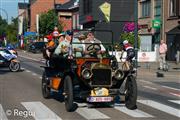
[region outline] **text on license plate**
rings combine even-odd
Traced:
[[[113,101],[113,97],[88,97],[87,100],[89,102],[109,102]]]

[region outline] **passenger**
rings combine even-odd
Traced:
[[[86,56],[90,57],[89,56],[90,51],[87,50],[88,46],[92,45],[90,44],[88,43],[96,43],[100,45],[101,49],[102,50],[97,51],[97,53],[98,55],[103,53],[107,50],[105,48],[101,43],[101,41],[96,38],[95,37],[93,33],[94,32],[89,32],[87,35],[87,37],[84,41],[85,44],[84,49],[85,47],[84,52],[85,56]]]
[[[82,44],[83,50],[85,50],[85,46],[84,42],[87,38],[84,34],[80,34],[78,37],[79,40]]]
[[[74,36],[72,35],[71,34],[71,39],[73,37],[72,41],[73,55],[73,56],[78,57],[82,57],[83,47],[83,46],[80,40],[79,39],[79,33],[75,34]]]
[[[59,42],[58,40],[59,43],[56,49],[55,50],[54,54],[59,55],[61,52],[61,41],[62,43],[65,39],[65,32],[61,32],[59,35]]]
[[[51,35],[47,35],[46,38],[48,39],[48,43],[46,45],[46,54],[49,59],[51,55],[55,48],[55,44],[53,40],[53,37]]]

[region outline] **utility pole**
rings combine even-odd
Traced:
[[[134,16],[135,28],[134,32],[135,40],[135,68],[139,67],[138,66],[138,60],[137,62],[138,58],[138,0],[134,0]]]

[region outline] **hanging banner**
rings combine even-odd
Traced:
[[[107,22],[110,22],[110,18],[111,8],[111,4],[110,4],[107,2],[106,2],[99,6],[100,9],[103,13],[105,17]]]

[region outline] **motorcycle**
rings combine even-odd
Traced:
[[[7,45],[6,48],[11,54],[16,54],[14,55],[18,56],[18,54],[14,47],[11,45]]]
[[[20,63],[17,59],[17,55],[14,54],[9,51],[10,50],[4,49],[0,49],[0,65],[3,66],[8,66],[10,71],[15,72],[19,71],[20,69]]]

